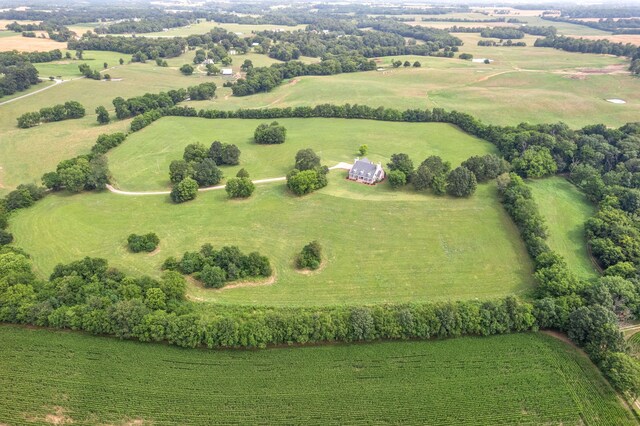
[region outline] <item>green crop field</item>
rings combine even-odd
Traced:
[[[564,343],[542,334],[530,334],[420,342],[401,342],[245,351],[187,350],[70,333],[1,326],[0,331],[0,387],[6,390],[0,409],[0,421],[12,424],[71,422],[78,424],[311,424],[512,424],[618,425],[633,424],[632,415],[620,405],[613,391],[586,357]]]
[[[560,177],[553,177],[541,180],[532,180],[527,182],[533,191],[534,198],[547,224],[549,232],[548,243],[551,248],[563,256],[571,269],[582,278],[593,278],[599,275],[587,251],[584,224],[594,213],[595,208],[578,189],[565,179]]]
[[[323,118],[307,119],[281,119],[277,121],[287,128],[287,140],[283,145],[263,146],[253,143],[253,134],[256,126],[269,120],[222,119],[218,120],[195,118],[170,117],[162,119],[145,129],[132,135],[120,146],[109,153],[110,168],[118,186],[129,191],[157,190],[170,186],[168,170],[170,162],[182,158],[185,145],[193,143],[201,143],[208,147],[215,140],[235,144],[241,149],[240,166],[222,168],[227,177],[234,176],[240,168],[245,168],[255,180],[283,176],[293,168],[295,155],[299,149],[311,148],[321,157],[323,164],[331,167],[340,162],[352,163],[361,144],[369,144],[368,159],[387,163],[393,153],[403,152],[410,155],[416,166],[430,155],[439,155],[455,167],[471,156],[497,152],[494,145],[469,135],[448,124],[434,123],[397,123],[366,120],[328,119]]]
[[[316,193],[300,198],[289,195],[283,182],[261,184],[250,199],[242,201],[228,200],[224,191],[201,192],[196,201],[173,206],[167,196],[126,196],[109,193],[49,196],[31,208],[20,211],[12,217],[11,228],[16,244],[30,253],[39,272],[48,276],[55,264],[85,256],[104,257],[114,265],[130,272],[158,275],[160,266],[166,257],[197,249],[206,242],[215,246],[238,245],[244,252],[257,250],[270,258],[276,274],[275,284],[208,291],[194,285],[188,290],[194,300],[247,304],[300,305],[417,301],[483,298],[526,293],[531,285],[531,264],[515,227],[497,200],[497,190],[493,184],[481,185],[473,198],[461,199],[393,191],[385,184],[372,187],[348,181],[344,170],[331,171],[329,186]],[[321,271],[308,275],[297,273],[292,260],[306,243],[318,239],[324,247],[327,263]],[[156,232],[161,240],[158,254],[130,254],[125,246],[129,233]]]

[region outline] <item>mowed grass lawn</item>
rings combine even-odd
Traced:
[[[68,262],[87,256],[106,258],[115,266],[131,273],[159,276],[161,263],[169,256],[181,256],[183,252],[197,250],[206,242],[218,247],[236,245],[246,252],[257,251],[269,257],[276,275],[275,284],[215,290],[205,289],[192,283],[189,293],[194,300],[234,304],[285,305],[309,305],[446,300],[501,297],[509,294],[526,295],[531,287],[531,264],[517,231],[497,200],[497,188],[492,184],[481,185],[474,196],[466,199],[433,196],[406,191],[394,192],[385,184],[372,187],[345,180],[346,171],[331,171],[329,186],[315,193],[301,198],[290,195],[283,182],[260,184],[250,200],[228,200],[223,190],[200,193],[195,201],[173,205],[167,196],[126,196],[108,193],[50,196],[35,205],[12,216],[10,228],[15,237],[15,243],[32,255],[38,272],[46,277],[57,263]],[[300,274],[293,266],[295,255],[311,240],[318,240],[323,247],[326,264],[322,270],[309,275]],[[156,232],[160,239],[159,252],[151,254],[133,254],[128,252],[125,241],[130,233]]]
[[[183,424],[198,425],[221,424],[407,424],[470,425],[511,424],[620,425],[635,424],[632,416],[620,403],[612,389],[585,356],[563,342],[542,334],[527,334],[417,342],[397,342],[241,351],[186,350],[162,345],[140,343],[67,332],[27,329],[14,326],[0,326],[0,358],[0,386],[6,390],[0,409],[0,420],[9,424],[51,423],[96,424]]]
[[[392,154],[402,152],[410,155],[417,167],[428,155],[439,155],[455,167],[471,156],[497,152],[491,143],[466,134],[452,125],[440,123],[399,123],[378,121],[316,118],[312,119],[277,119],[287,130],[287,138],[284,144],[269,146],[255,144],[253,140],[255,128],[262,123],[269,123],[273,120],[218,119],[214,120],[198,118],[166,117],[144,129],[129,136],[125,142],[108,154],[111,171],[118,186],[127,190],[156,190],[170,187],[169,168],[171,161],[182,159],[185,146],[194,143],[202,143],[208,148],[214,140],[237,145],[241,151],[240,165],[232,167],[221,167],[226,177],[233,177],[240,168],[245,168],[253,179],[260,179],[283,176],[294,167],[297,150],[311,148],[320,156],[323,164],[331,167],[340,162],[353,163],[360,145],[365,144],[369,146],[368,159],[387,164]]]
[[[588,253],[585,232],[585,222],[594,214],[595,208],[578,189],[565,179],[561,177],[552,177],[541,180],[531,180],[526,183],[532,188],[534,198],[548,226],[548,243],[551,248],[563,256],[572,270],[584,279],[594,278],[599,275]]]

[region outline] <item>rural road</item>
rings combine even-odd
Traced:
[[[130,196],[162,195],[169,195],[171,191],[125,191],[114,188],[112,185],[107,184],[106,187],[109,191],[115,194]],[[285,181],[286,177],[281,177],[262,179],[251,181],[255,184],[270,183],[272,182]],[[341,162],[328,169],[330,170],[340,169],[347,170],[351,168],[352,164]],[[203,192],[207,191],[224,189],[226,185],[217,185],[209,187],[199,188],[198,191]]]
[[[54,79],[54,84],[48,86],[30,93],[23,95],[17,97],[3,102],[0,102],[0,106],[19,100],[28,97],[42,92],[58,85],[63,83],[65,80]],[[42,80],[45,81],[47,80]]]
[[[54,79],[54,84],[24,95],[19,96],[15,98],[2,102],[0,102],[0,106],[22,99],[42,92],[63,83],[77,80],[81,79],[86,78],[84,75],[79,77],[72,78],[68,80],[58,79]],[[105,69],[99,70],[99,74],[116,68],[118,67],[116,66]],[[49,79],[40,79],[43,81],[47,81]],[[114,80],[117,81],[119,80]]]

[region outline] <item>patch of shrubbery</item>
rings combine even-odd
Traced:
[[[153,252],[157,247],[160,241],[158,236],[154,233],[143,234],[145,235],[129,234],[127,241],[129,250],[135,253],[143,252]]]
[[[269,125],[265,124],[260,124],[256,129],[254,133],[254,141],[258,144],[281,144],[285,142],[286,134],[286,128],[281,125],[280,126],[276,120]]]
[[[295,262],[298,269],[308,269],[315,270],[319,268],[322,262],[322,251],[321,246],[318,241],[313,241],[303,247],[302,251],[298,255]]]
[[[255,252],[246,255],[240,251],[238,247],[232,246],[226,246],[217,251],[209,244],[204,244],[198,252],[185,252],[181,259],[169,258],[163,263],[163,269],[170,270],[176,270],[183,274],[188,275],[194,274],[195,278],[201,280],[206,287],[217,288],[223,287],[227,282],[247,278],[269,277],[273,272],[268,258]]]

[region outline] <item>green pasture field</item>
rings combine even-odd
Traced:
[[[240,351],[187,350],[161,345],[140,343],[67,332],[0,326],[1,347],[0,384],[6,390],[0,410],[0,420],[9,424],[54,423],[67,422],[75,424],[275,424],[456,424],[475,425],[498,424],[586,424],[619,425],[635,424],[632,415],[618,400],[615,393],[585,356],[569,345],[544,334],[525,334],[419,342],[396,342]]]
[[[168,257],[199,249],[202,244],[210,243],[219,248],[225,245],[236,245],[245,252],[257,251],[269,257],[275,272],[275,283],[261,281],[261,285],[212,290],[191,283],[189,291],[192,300],[232,304],[303,305],[397,302],[491,298],[513,294],[527,297],[532,285],[532,266],[516,228],[501,207],[494,184],[480,185],[475,195],[467,199],[440,197],[406,191],[393,191],[385,184],[372,187],[346,180],[346,170],[330,171],[329,186],[304,198],[289,195],[284,182],[259,184],[250,200],[228,200],[224,190],[201,192],[196,200],[178,205],[172,204],[167,195],[130,196],[107,193],[49,196],[35,205],[12,216],[10,226],[16,244],[32,255],[37,272],[46,277],[56,264],[69,262],[85,256],[107,258],[113,266],[134,274],[159,275],[162,262]],[[301,274],[294,269],[294,258],[304,245],[317,239],[323,247],[325,262],[321,270],[310,274]],[[127,250],[126,241],[130,233],[156,232],[160,239],[159,251],[150,254],[132,254]]]
[[[236,144],[242,152],[239,166],[221,167],[227,177],[233,177],[240,168],[245,168],[255,180],[283,176],[293,168],[296,151],[311,147],[321,158],[324,165],[331,167],[341,162],[353,163],[359,146],[366,143],[369,147],[368,159],[386,164],[393,153],[403,152],[410,155],[416,166],[430,155],[439,155],[455,167],[471,156],[497,152],[494,146],[487,142],[464,133],[452,125],[440,123],[406,123],[358,120],[315,118],[309,119],[282,119],[276,120],[287,128],[287,139],[284,144],[272,146],[257,145],[252,139],[256,126],[272,120],[222,119],[215,120],[198,118],[166,117],[139,132],[134,133],[121,145],[108,154],[112,174],[118,187],[131,191],[159,190],[171,187],[168,170],[172,160],[182,159],[185,146],[192,143],[201,143],[208,147],[215,140]]]
[[[618,126],[637,119],[640,113],[640,91],[636,90],[637,79],[625,73],[626,60],[603,55],[579,54],[539,48],[477,47],[478,34],[464,34],[465,49],[477,56],[496,60],[490,65],[455,59],[409,56],[380,58],[379,63],[387,70],[329,76],[304,76],[285,83],[271,92],[244,97],[232,97],[230,88],[223,88],[224,77],[208,77],[200,72],[186,78],[177,69],[182,63],[192,62],[193,52],[169,60],[170,68],[157,67],[154,63],[119,65],[109,73],[115,81],[108,82],[80,79],[66,82],[51,89],[0,107],[0,130],[3,136],[0,146],[0,195],[21,183],[38,181],[42,174],[53,169],[60,160],[88,152],[98,134],[123,129],[127,126],[127,121],[99,127],[95,122],[94,109],[101,104],[112,110],[111,100],[117,96],[127,97],[194,85],[206,81],[214,81],[219,87],[216,100],[185,103],[196,108],[236,109],[312,105],[323,103],[380,105],[402,109],[439,107],[467,112],[488,123],[513,125],[523,121],[539,123],[563,121],[576,128],[593,123],[594,118],[610,126]],[[84,119],[53,123],[22,131],[16,127],[16,118],[23,113],[69,100],[77,100],[86,107],[88,114]],[[38,65],[44,78],[50,75],[76,78],[79,74],[76,61],[61,61],[56,63]],[[128,61],[127,55],[110,52],[85,52],[85,57],[97,68],[105,61],[112,65],[121,57]],[[245,57],[252,59],[256,65],[267,65],[273,62],[269,57],[253,54],[234,56],[233,68],[237,71]],[[388,65],[394,59],[421,61],[423,68],[393,69]],[[582,73],[581,68],[607,68],[604,74]],[[628,103],[620,105],[607,102],[609,98],[624,98]]]
[[[594,214],[595,208],[578,189],[565,179],[561,177],[553,177],[542,180],[531,180],[527,182],[532,189],[534,198],[548,226],[548,243],[551,248],[563,256],[567,262],[570,269],[583,279],[597,278],[599,274],[587,251],[584,223]]]

